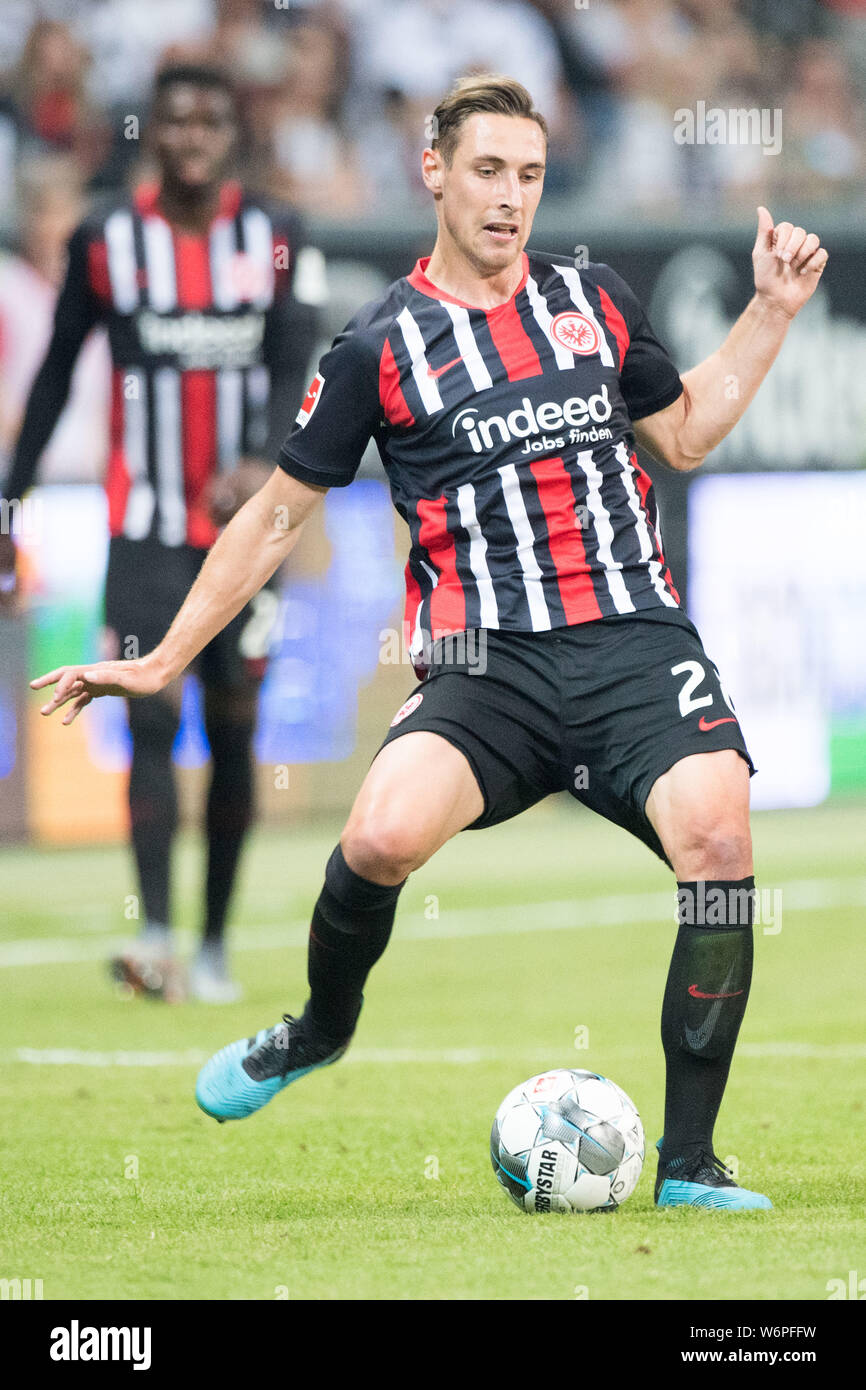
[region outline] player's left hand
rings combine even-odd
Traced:
[[[35,690],[56,686],[49,701],[39,712],[46,716],[70,702],[72,707],[61,721],[68,726],[94,698],[105,696],[143,697],[158,693],[169,682],[156,663],[155,653],[151,653],[143,658],[99,662],[89,666],[76,665],[60,667],[30,682],[30,687]]]
[[[227,524],[241,507],[269,480],[274,471],[274,465],[254,458],[241,458],[234,469],[213,475],[206,488],[205,501],[211,519],[214,525],[221,527]]]
[[[774,225],[772,216],[766,207],[757,208],[758,226],[756,239],[752,254],[756,294],[792,318],[813,294],[828,259],[828,252],[822,247],[818,236],[788,222]]]

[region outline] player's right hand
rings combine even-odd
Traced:
[[[18,590],[16,566],[16,548],[12,537],[5,533],[0,533],[0,611],[15,608],[18,596]]]
[[[61,722],[65,725],[71,724],[80,712],[95,698],[107,695],[133,697],[141,697],[158,693],[167,684],[148,657],[134,660],[122,660],[101,662],[90,666],[82,665],[60,667],[30,682],[31,688],[37,690],[52,685],[56,687],[49,702],[41,708],[41,714],[47,716],[59,708],[71,702],[71,707]]]

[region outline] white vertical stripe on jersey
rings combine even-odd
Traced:
[[[551,332],[552,316],[534,278],[530,275],[527,279],[526,290],[535,318],[548,340],[554,352],[558,367],[562,370],[573,369],[575,362],[575,355],[566,347],[557,341]]]
[[[425,345],[420,331],[408,307],[404,307],[396,318],[411,360],[411,370],[424,407],[430,415],[444,408],[436,381],[428,372],[429,365],[425,353]]]
[[[247,426],[247,439],[242,442],[242,448],[251,451],[264,450],[267,444],[269,425],[268,407],[270,396],[270,377],[268,368],[263,365],[256,365],[246,370]]]
[[[152,523],[156,500],[153,488],[148,476],[147,459],[147,387],[145,373],[136,369],[126,369],[123,380],[123,440],[124,458],[131,485],[127,499],[122,528],[122,534],[132,540],[141,540],[148,536]]]
[[[414,658],[424,654],[424,637],[423,620],[425,609],[429,610],[429,604],[430,594],[420,602],[416,611],[415,625],[410,642],[409,651],[410,657]],[[433,591],[438,585],[438,573],[422,559],[418,560],[430,579]]]
[[[422,559],[418,560],[430,579],[434,590],[437,586],[439,577],[436,571]]]
[[[209,238],[209,252],[212,288],[214,307],[223,311],[234,309],[238,303],[236,284],[232,275],[232,262],[238,251],[235,221],[221,216],[214,221]]]
[[[602,365],[614,367],[613,356],[604,331],[595,314],[584,292],[579,272],[573,267],[556,266],[555,269],[565,282],[568,288],[572,301],[583,315],[593,323],[599,336],[600,343],[599,354]]]
[[[465,365],[476,390],[483,390],[492,387],[492,379],[475,340],[467,310],[461,306],[443,300],[442,304],[452,321],[455,339]]]
[[[140,298],[137,277],[137,270],[133,230],[133,218],[130,210],[118,209],[109,215],[105,224],[105,236],[109,276],[115,309],[120,313],[130,313],[138,307]]]
[[[183,469],[181,387],[180,373],[173,368],[161,367],[154,372],[154,388],[157,429],[155,444],[155,465],[159,522],[159,539],[166,545],[175,546],[184,543],[186,536],[186,510]]]
[[[241,441],[243,422],[243,375],[239,369],[223,369],[216,372],[217,449],[219,471],[226,471],[235,467],[241,452]]]
[[[308,245],[299,248],[296,253],[294,270],[292,276],[292,295],[296,301],[319,308],[328,303],[329,295],[327,276],[327,265],[324,256],[318,247]]]
[[[245,253],[255,261],[262,273],[261,287],[254,295],[251,302],[257,307],[266,308],[272,303],[274,290],[274,255],[273,232],[271,220],[263,210],[258,208],[248,208],[241,215]]]
[[[470,538],[469,564],[476,582],[480,601],[480,627],[499,628],[498,609],[493,585],[486,559],[487,542],[482,533],[477,517],[475,505],[475,488],[470,484],[464,484],[457,490],[457,501],[461,523]]]
[[[502,482],[503,493],[509,517],[517,539],[517,554],[521,566],[533,630],[538,631],[551,629],[551,621],[542,586],[542,572],[538,564],[533,550],[534,534],[526,510],[516,469],[512,463],[498,469]]]
[[[577,464],[584,471],[588,485],[586,504],[592,518],[598,545],[598,557],[604,568],[604,576],[617,612],[622,613],[634,612],[635,608],[627,590],[621,571],[622,565],[612,555],[613,529],[609,514],[603,503],[601,494],[602,476],[597,467],[591,450],[578,452]]]
[[[149,303],[154,312],[159,313],[170,311],[176,307],[177,301],[173,235],[168,223],[159,217],[151,216],[143,218],[142,227]]]
[[[614,453],[622,469],[623,481],[629,505],[636,518],[636,530],[641,552],[641,559],[647,566],[648,572],[654,588],[665,606],[678,607],[677,603],[665,585],[659,561],[653,558],[653,543],[647,520],[634,484],[634,471],[627,448],[621,440],[616,447]]]

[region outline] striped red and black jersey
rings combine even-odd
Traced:
[[[5,492],[20,495],[33,480],[38,460],[64,402],[75,357],[87,333],[98,323],[107,329],[113,366],[109,461],[106,482],[111,533],[133,539],[155,538],[168,546],[210,547],[217,534],[204,502],[207,483],[216,471],[233,468],[242,455],[263,455],[277,450],[303,392],[318,325],[316,301],[322,298],[321,256],[306,245],[302,223],[292,209],[246,194],[235,182],[222,187],[218,210],[207,231],[197,234],[183,232],[162,217],[157,187],[139,187],[133,198],[87,218],[70,239],[68,269],[58,300],[51,346],[33,387]],[[279,432],[274,435],[275,393],[291,397],[291,414],[279,413]]]
[[[542,631],[628,613],[683,614],[663,553],[652,483],[636,458],[633,422],[673,403],[683,391],[680,377],[631,290],[610,267],[597,263],[578,270],[567,258],[528,252],[515,296],[494,309],[483,310],[444,294],[426,276],[427,259],[359,312],[325,355],[279,458],[282,468],[305,483],[339,487],[352,481],[368,441],[375,439],[387,473],[395,506],[410,528],[411,548],[406,570],[406,623],[413,654],[449,632],[472,628]]]

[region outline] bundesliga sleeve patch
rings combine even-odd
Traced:
[[[296,417],[295,423],[304,428],[309,421],[318,403],[324,383],[324,378],[321,373],[317,373],[312,382]]]

